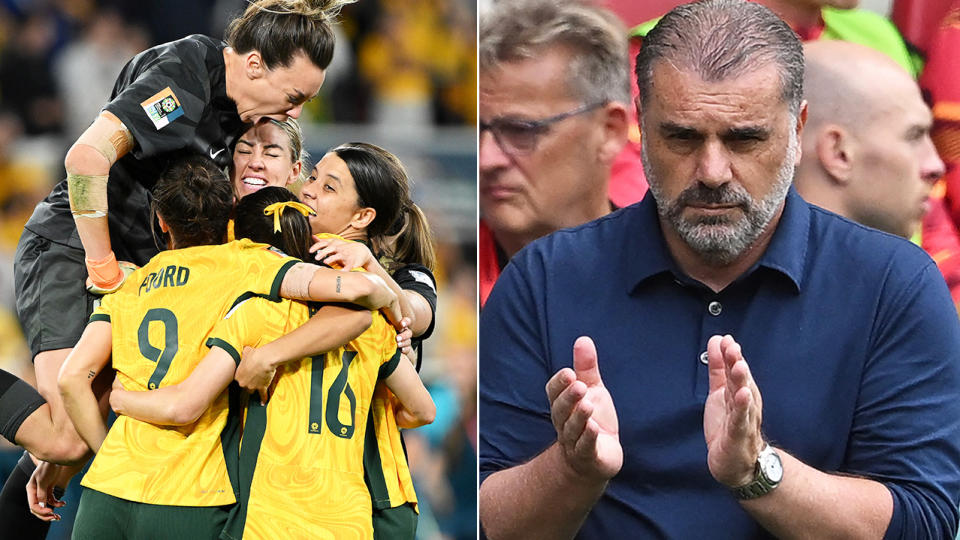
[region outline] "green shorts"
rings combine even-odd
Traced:
[[[71,540],[103,540],[144,539],[158,540],[217,539],[225,524],[231,506],[200,507],[155,505],[130,501],[111,496],[85,487],[79,503]]]
[[[373,518],[374,540],[414,540],[419,516],[411,503],[406,503],[400,506],[380,510],[374,509]]]

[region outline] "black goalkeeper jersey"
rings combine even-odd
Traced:
[[[417,353],[416,369],[419,373],[422,362],[423,352],[421,343],[432,335],[436,321],[437,296],[436,281],[431,271],[423,265],[415,264],[408,264],[397,267],[391,276],[401,289],[414,291],[423,296],[430,306],[432,314],[431,323],[422,335],[411,339],[411,346]]]
[[[151,227],[150,191],[169,162],[181,153],[202,153],[224,168],[231,163],[234,144],[247,126],[240,120],[235,103],[226,95],[225,68],[222,52],[226,45],[222,42],[203,35],[191,35],[179,40],[156,46],[137,55],[125,66],[117,80],[109,103],[103,108],[118,117],[130,131],[135,141],[132,151],[118,160],[110,170],[108,183],[109,225],[112,246],[118,260],[127,260],[139,265],[145,264],[158,250]],[[65,179],[36,208],[26,227],[30,231],[56,242],[82,249],[70,209],[67,184]]]

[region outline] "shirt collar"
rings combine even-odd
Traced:
[[[801,289],[807,253],[810,223],[809,206],[791,186],[787,195],[782,215],[770,243],[756,265],[749,269],[745,274],[751,274],[759,267],[768,268],[790,280],[799,294]],[[630,229],[638,250],[626,250],[626,266],[630,279],[629,287],[631,291],[646,280],[666,272],[671,272],[675,275],[683,275],[666,246],[658,218],[656,204],[649,190],[643,200],[627,210],[633,214]]]
[[[804,271],[806,263],[810,233],[810,211],[809,204],[800,197],[792,185],[788,192],[783,213],[769,245],[756,266],[762,266],[776,271],[790,279],[799,293],[802,289]]]

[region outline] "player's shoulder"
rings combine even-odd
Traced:
[[[432,271],[424,265],[412,263],[414,264],[404,264],[397,267],[393,270],[392,277],[403,289],[405,284],[413,285],[419,283],[436,293],[436,279]]]
[[[201,34],[193,34],[177,40],[160,44],[145,50],[134,57],[131,63],[135,66],[146,66],[161,61],[181,65],[184,72],[189,72],[206,63],[206,59],[212,54],[224,48],[222,42]]]
[[[294,259],[282,250],[271,245],[262,243],[255,242],[246,238],[241,238],[221,245],[223,252],[229,256],[240,257],[262,257],[268,259],[274,259],[278,258],[285,259]]]

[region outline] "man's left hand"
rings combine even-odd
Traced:
[[[707,461],[710,472],[717,481],[731,488],[739,487],[753,481],[757,458],[764,445],[761,433],[762,411],[761,395],[742,353],[740,346],[731,335],[722,336],[714,335],[708,342],[709,391],[704,410],[704,433],[708,452]]]

